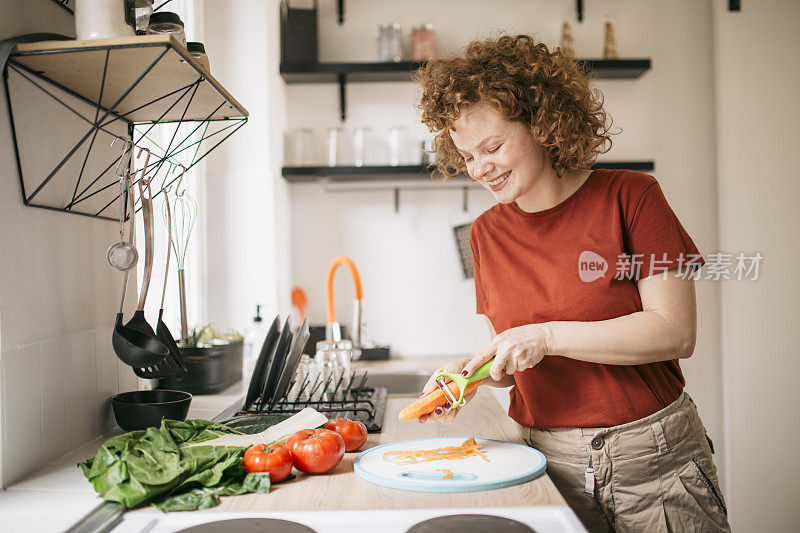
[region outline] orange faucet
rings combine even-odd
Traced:
[[[354,317],[352,327],[352,340],[354,347],[361,345],[364,326],[363,313],[363,291],[360,276],[356,267],[352,260],[345,256],[338,256],[332,262],[328,270],[326,283],[327,305],[327,316],[326,339],[338,341],[341,340],[341,329],[336,316],[334,292],[334,276],[338,267],[343,264],[348,267],[352,275],[355,287],[355,302]]]

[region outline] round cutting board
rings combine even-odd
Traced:
[[[431,438],[397,442],[378,446],[359,454],[354,463],[355,473],[364,480],[380,485],[397,489],[424,492],[468,492],[497,489],[524,483],[543,474],[546,467],[546,460],[543,454],[535,449],[524,445],[489,439],[476,439],[488,461],[483,460],[480,456],[472,456],[464,459],[431,461],[413,464],[401,465],[383,458],[385,453],[395,451],[428,450],[450,446],[460,446],[467,438]],[[445,479],[445,473],[436,470],[445,469],[452,471],[452,479]]]

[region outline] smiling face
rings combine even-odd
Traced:
[[[535,185],[544,177],[554,173],[548,158],[534,137],[529,126],[506,119],[497,107],[487,103],[479,103],[464,110],[460,117],[454,122],[450,134],[456,148],[464,158],[469,175],[493,193],[499,203],[506,204],[519,200],[534,189]]]

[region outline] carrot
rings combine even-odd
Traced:
[[[399,417],[400,421],[407,421],[415,419],[433,412],[436,408],[444,405],[449,400],[444,392],[438,387],[429,393],[408,406],[400,412]],[[464,393],[465,396],[475,390],[482,380],[477,380],[467,384]],[[459,393],[459,387],[455,382],[451,381],[446,384],[453,395],[458,399]]]

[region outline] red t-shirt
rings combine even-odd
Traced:
[[[487,316],[498,334],[512,327],[551,321],[602,321],[643,310],[636,280],[674,268],[690,273],[704,263],[700,254],[668,204],[656,180],[652,176],[629,170],[595,170],[578,190],[560,204],[541,212],[527,213],[514,204],[493,206],[474,221],[469,234],[473,255],[478,313]],[[573,427],[606,427],[631,422],[659,411],[677,398],[685,383],[677,360],[630,366],[591,363],[554,355],[545,357],[536,367],[514,374],[516,384],[511,390],[510,416],[524,426],[540,428]]]

